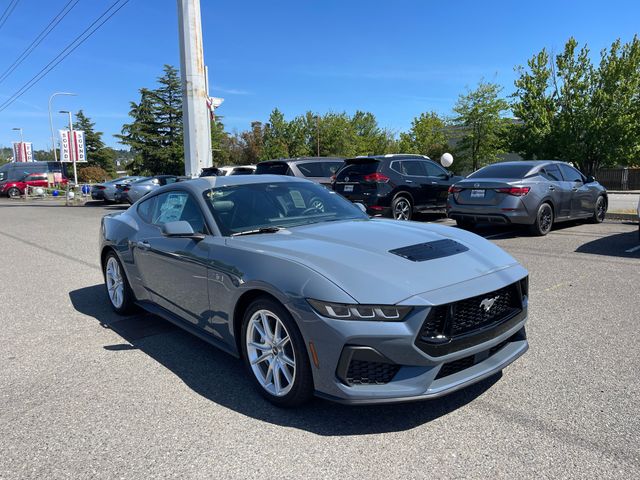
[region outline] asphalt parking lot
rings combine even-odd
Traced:
[[[556,228],[548,237],[536,238],[514,228],[484,228],[477,232],[508,251],[530,270],[529,352],[500,375],[444,398],[427,402],[371,407],[349,407],[318,400],[298,410],[278,410],[254,393],[239,361],[149,314],[123,318],[111,312],[102,284],[97,249],[100,216],[121,207],[90,206],[70,208],[0,199],[0,462],[0,478],[362,478],[546,478],[640,478],[640,355],[640,253],[637,223],[608,221],[600,225],[573,223]],[[449,221],[427,217],[422,220]]]

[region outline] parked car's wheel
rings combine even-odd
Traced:
[[[413,207],[412,203],[410,199],[404,196],[397,196],[392,203],[392,214],[394,219],[399,220],[411,220],[413,213]]]
[[[302,336],[288,311],[280,304],[269,298],[257,298],[245,312],[242,328],[242,347],[245,364],[261,394],[277,406],[291,407],[303,404],[311,398],[313,391],[313,381],[309,359]]]
[[[466,229],[471,229],[475,227],[477,223],[472,220],[464,219],[456,219],[456,224],[459,228]]]
[[[539,207],[537,213],[536,218],[534,222],[530,227],[531,232],[535,235],[540,236],[546,235],[550,232],[553,225],[554,216],[552,206],[548,203],[542,203]]]
[[[594,214],[590,219],[592,223],[602,223],[605,218],[607,210],[607,203],[605,198],[601,195],[597,199],[594,210]]]
[[[19,198],[21,194],[20,190],[16,187],[11,187],[7,192],[8,197],[11,198]]]
[[[107,255],[104,263],[103,270],[107,292],[112,307],[118,314],[126,314],[130,312],[134,309],[134,305],[135,299],[124,270],[115,252],[111,251]]]

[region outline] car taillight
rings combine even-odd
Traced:
[[[124,186],[122,190],[125,192],[129,191],[130,189],[130,187],[128,186]]]
[[[378,172],[374,172],[363,177],[363,180],[367,182],[372,182],[385,183],[389,181],[390,179],[389,177],[385,175]]]
[[[524,196],[528,194],[530,190],[530,187],[512,187],[508,188],[500,188],[495,190],[500,193],[504,193],[515,196]]]
[[[462,188],[458,187],[452,185],[452,186],[449,187],[448,192],[449,193],[458,193],[462,191]]]
[[[330,180],[333,184],[336,180],[336,176],[335,174],[330,177]]]

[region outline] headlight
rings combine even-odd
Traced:
[[[335,319],[346,320],[386,321],[402,321],[410,312],[412,307],[388,305],[345,304],[325,302],[311,299],[307,299],[308,302],[316,312],[322,316]]]

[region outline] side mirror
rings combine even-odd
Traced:
[[[169,237],[186,238],[190,238],[196,240],[200,240],[204,239],[204,235],[200,233],[195,233],[191,225],[186,221],[174,221],[163,224],[161,229],[163,235]]]
[[[593,176],[587,176],[585,183],[592,183],[596,181],[595,177]]]
[[[450,171],[447,171],[448,177],[451,178],[455,176],[454,172]]]

